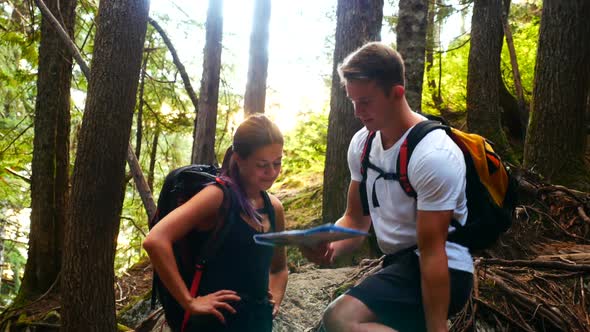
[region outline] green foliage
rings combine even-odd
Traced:
[[[532,93],[534,77],[540,22],[540,8],[533,3],[526,3],[524,4],[513,4],[509,21],[514,41],[514,45],[524,94],[526,100],[532,100]],[[509,52],[506,43],[504,43],[502,54],[502,60],[501,65],[503,78],[512,93],[516,96]]]
[[[279,182],[292,175],[300,175],[308,173],[315,173],[322,172],[324,167],[327,137],[327,132],[328,114],[327,110],[315,113],[309,112],[299,115],[299,120],[298,124],[294,130],[285,135],[284,159],[282,175]]]
[[[425,72],[423,91],[423,109],[426,113],[437,114],[442,110],[448,110],[456,112],[466,112],[466,91],[470,35],[464,35],[452,41],[444,53],[440,54],[435,49],[433,66],[430,72]],[[523,87],[526,99],[530,100],[532,92],[540,16],[539,4],[534,2],[513,3],[511,7],[510,23]],[[501,57],[501,64],[504,81],[514,94],[514,83],[508,50],[504,41],[504,46]],[[437,95],[440,85],[442,103],[438,108],[433,97]],[[429,79],[435,81],[436,85],[434,89],[427,84]]]
[[[449,45],[449,50],[441,56],[436,55],[431,73],[425,72],[425,76],[423,88],[423,110],[427,113],[437,114],[442,109],[449,109],[455,111],[465,111],[467,76],[467,62],[469,55],[469,36],[464,36],[457,39]],[[440,86],[442,103],[441,107],[437,109],[433,97],[438,94],[439,85]],[[428,86],[428,79],[434,79],[436,83],[436,90]]]
[[[3,231],[0,236],[3,240],[4,249],[3,252],[4,264],[2,268],[2,273],[0,285],[0,307],[4,307],[8,305],[16,295],[20,286],[20,281],[26,262],[26,244],[25,242],[28,236],[28,230],[24,231],[23,226],[15,216],[21,211],[16,211],[10,208],[0,206],[0,222],[3,223]]]
[[[20,278],[24,269],[28,234],[28,224],[21,224],[20,214],[26,215],[26,209],[30,204],[29,184],[33,145],[33,120],[36,86],[36,69],[38,58],[37,50],[39,37],[38,26],[34,23],[14,19],[6,4],[0,4],[0,26],[5,29],[0,29],[0,195],[0,221],[3,225],[3,232],[0,236],[3,240],[4,250],[4,264],[0,271],[3,275],[0,288],[0,306],[6,306],[16,294],[20,285]]]

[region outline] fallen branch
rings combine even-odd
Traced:
[[[585,212],[583,206],[579,206],[577,209],[579,215],[586,223],[590,224],[590,219],[586,213]]]
[[[537,268],[555,269],[571,271],[581,272],[590,272],[590,265],[586,264],[570,264],[561,262],[549,261],[525,260],[507,260],[495,258],[481,258],[479,262],[483,265],[494,265],[511,266],[515,266]]]
[[[532,299],[524,295],[524,294],[505,283],[502,279],[496,276],[489,274],[488,278],[493,281],[495,285],[500,287],[504,291],[512,296],[514,300],[522,302],[522,304],[530,309],[535,308],[535,312],[539,312],[549,320],[555,327],[559,328],[559,330],[564,331],[568,330],[563,324],[563,320],[549,309],[544,306],[550,306],[542,301],[538,301],[538,299]]]

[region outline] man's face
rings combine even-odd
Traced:
[[[370,131],[374,131],[378,130],[391,121],[391,111],[393,107],[393,93],[386,95],[383,89],[377,85],[375,81],[357,80],[351,80],[346,82],[346,92],[354,107],[354,114]]]

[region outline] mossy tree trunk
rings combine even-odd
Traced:
[[[32,301],[47,291],[56,280],[61,268],[63,241],[63,230],[66,219],[66,209],[68,197],[69,169],[70,98],[70,90],[72,71],[72,57],[65,45],[44,14],[41,23],[41,40],[39,48],[39,59],[37,81],[37,94],[35,110],[33,153],[31,185],[31,222],[29,240],[28,256],[23,279],[17,298],[16,303]],[[65,30],[72,37],[74,29],[76,0],[49,0],[46,4],[55,17],[60,17]]]
[[[206,26],[206,43],[204,48],[203,69],[201,81],[200,92],[195,134],[193,146],[192,163],[205,164],[211,164],[216,162],[215,149],[215,140],[218,106],[219,86],[221,63],[222,44],[223,18],[222,14],[223,4],[223,0],[210,0],[209,3]]]
[[[269,26],[271,11],[271,0],[255,0],[254,5],[253,23],[250,38],[250,51],[247,84],[244,99],[244,111],[246,115],[265,112],[266,82],[267,82],[268,60]]]
[[[586,21],[590,15],[590,3],[586,0],[572,0],[568,1],[548,0],[543,3],[533,91],[532,115],[525,145],[525,166],[543,175],[548,181],[577,187],[581,179],[584,189],[590,189],[588,178],[588,168],[584,162],[587,135],[585,125],[585,115],[590,82],[590,24]]]
[[[399,1],[399,14],[398,23],[396,27],[397,45],[397,50],[404,59],[406,81],[405,84],[406,98],[411,108],[415,111],[421,112],[422,93],[422,89],[424,73],[427,27],[429,5],[427,0],[407,0],[403,1]]]
[[[468,62],[467,95],[466,99],[467,105],[467,123],[469,131],[482,135],[495,143],[495,150],[501,155],[509,160],[514,160],[510,146],[501,125],[500,95],[499,97],[501,75],[500,70],[500,63],[503,35],[501,16],[502,0],[475,0],[471,27],[471,41]]]
[[[65,229],[64,254],[62,277],[62,331],[92,331],[101,332],[116,331],[114,284],[114,263],[116,244],[124,195],[125,162],[128,151],[133,112],[135,105],[143,47],[147,25],[149,0],[134,0],[122,1],[100,0],[87,100],[78,145],[72,181],[72,194],[68,210],[69,220]]]
[[[383,0],[339,0],[337,7],[337,20],[333,66],[330,107],[324,175],[322,218],[324,222],[333,222],[343,215],[346,205],[346,198],[350,178],[347,161],[347,153],[348,145],[354,133],[361,128],[361,124],[354,116],[353,106],[347,98],[338,76],[337,67],[348,54],[370,41],[380,40],[380,36],[383,14]]]

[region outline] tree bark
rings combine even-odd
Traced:
[[[500,59],[503,37],[501,21],[502,0],[475,0],[473,11],[471,37],[471,45],[469,54],[467,86],[467,123],[469,131],[482,135],[495,143],[495,150],[501,155],[509,160],[513,159],[512,152],[501,126],[501,114],[499,106],[499,83],[501,78],[500,69]]]
[[[69,209],[69,221],[65,229],[64,261],[62,275],[62,331],[116,331],[114,285],[114,257],[124,194],[125,157],[130,150],[129,139],[141,64],[141,58],[148,17],[149,4],[148,0],[132,0],[121,2],[100,0],[98,20],[87,100],[78,145],[72,183],[72,193]]]
[[[223,0],[210,0],[206,25],[206,42],[204,50],[203,69],[200,90],[200,96],[192,154],[192,163],[199,164],[216,164],[215,145],[216,125],[219,90],[219,84],[221,64],[223,21],[222,11],[223,7]]]
[[[422,89],[424,72],[428,11],[428,0],[407,0],[403,1],[399,1],[399,14],[398,23],[396,28],[397,44],[397,49],[404,60],[406,81],[405,84],[406,98],[411,108],[416,111],[421,112]]]
[[[139,161],[141,153],[141,149],[143,132],[143,109],[144,99],[143,97],[144,93],[145,81],[147,62],[150,54],[144,51],[143,55],[139,86],[139,94],[138,98],[139,104],[137,112],[136,131],[135,157]]]
[[[255,4],[252,30],[250,38],[250,53],[247,84],[244,99],[244,111],[246,115],[257,113],[264,113],[265,109],[266,86],[268,65],[269,24],[271,12],[271,0],[255,0]]]
[[[49,18],[51,24],[56,31],[66,47],[73,56],[79,66],[84,74],[87,80],[90,80],[90,69],[82,58],[80,53],[76,46],[57,20],[51,13],[43,1],[44,0],[35,0],[38,6],[43,13],[44,17]],[[132,171],[139,172],[132,175],[136,181],[136,187],[143,187],[143,183],[145,183],[145,179],[139,165],[136,157],[126,159]],[[149,220],[154,216],[150,214],[150,211],[155,211],[155,204],[150,192],[148,196],[142,196],[141,198],[144,204],[148,218]],[[79,126],[78,125],[74,137],[77,138],[79,130]],[[77,149],[77,141],[75,138],[73,148]],[[184,70],[184,66],[178,70]],[[69,117],[67,123],[69,127]],[[149,107],[149,103],[145,105]],[[140,190],[140,196],[142,193]]]
[[[53,28],[48,18],[43,15],[41,23],[41,40],[39,48],[39,59],[35,113],[31,189],[31,220],[28,256],[22,285],[19,291],[18,301],[30,302],[48,290],[56,279],[61,269],[63,241],[63,228],[66,221],[65,211],[68,197],[69,169],[70,91],[72,68],[72,58],[58,34]],[[74,29],[76,0],[48,1],[48,9],[63,20],[66,33],[72,37]]]
[[[338,76],[337,67],[346,56],[367,42],[379,40],[383,15],[383,0],[339,0],[337,7],[337,20],[333,66],[330,107],[323,189],[322,218],[324,222],[333,222],[343,215],[346,205],[346,199],[350,177],[347,161],[347,149],[353,134],[361,128],[361,123],[355,119],[353,107],[347,98]]]
[[[160,127],[157,123],[156,126],[152,143],[151,151],[150,156],[150,161],[148,173],[147,182],[149,188],[152,193],[153,191],[154,173],[157,154],[157,150],[160,132]]]
[[[4,268],[4,241],[5,243],[4,231],[6,222],[5,220],[0,218],[0,288],[1,290],[2,283],[2,279]]]
[[[560,1],[554,0],[546,0],[543,4],[536,63],[533,93],[532,115],[526,139],[524,163],[527,168],[531,168],[545,177],[549,181],[566,185],[574,185],[578,176],[588,177],[588,169],[584,165],[584,157],[586,141],[586,134],[584,126],[584,119],[590,81],[590,26],[586,20],[590,15],[590,2],[583,0]]]
[[[440,54],[440,27],[441,17],[437,14],[436,5],[437,0],[429,0],[428,7],[428,18],[426,26],[426,62],[427,84],[429,92],[432,98],[434,108],[441,110],[442,106],[442,99],[440,93],[440,78],[439,80],[439,84],[437,84],[435,74],[433,71],[435,49],[439,50],[438,54],[439,66],[442,60]]]

